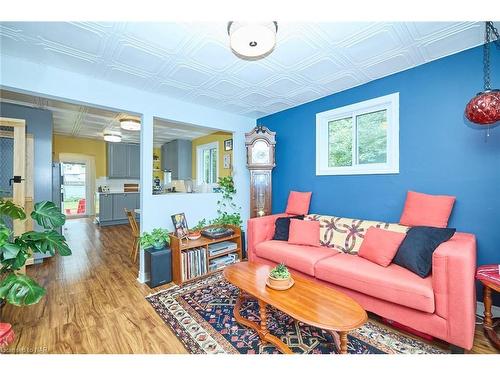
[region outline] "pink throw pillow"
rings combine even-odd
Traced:
[[[287,207],[285,212],[290,215],[307,215],[309,211],[309,208],[312,192],[304,192],[290,191],[288,199]]]
[[[431,195],[410,191],[408,191],[404,209],[400,219],[400,224],[408,226],[426,226],[442,228],[446,228],[448,224],[448,220],[450,216],[456,198],[454,196],[436,195]]]
[[[360,247],[358,254],[361,257],[380,265],[386,268],[391,263],[406,235],[402,233],[380,229],[375,227],[370,227],[364,236],[364,239]]]
[[[289,236],[288,243],[298,245],[302,245],[313,246],[320,247],[320,221],[311,221],[295,219],[290,220]]]

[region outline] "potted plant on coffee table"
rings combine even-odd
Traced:
[[[156,228],[149,232],[145,232],[141,235],[140,239],[140,243],[143,249],[153,248],[156,249],[161,249],[170,243],[170,240],[168,231],[162,228]]]
[[[287,267],[282,263],[281,263],[271,270],[268,277],[267,284],[270,288],[280,290],[284,290],[288,289],[292,286],[294,282]]]

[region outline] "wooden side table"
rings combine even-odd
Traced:
[[[484,265],[477,268],[476,277],[483,285],[484,318],[483,327],[484,333],[494,347],[498,350],[500,350],[500,338],[494,328],[494,322],[500,320],[499,317],[493,319],[491,310],[492,306],[492,299],[491,295],[492,291],[500,292],[500,280],[499,265]]]

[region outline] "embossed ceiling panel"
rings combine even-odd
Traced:
[[[0,41],[1,55],[12,55],[156,93],[250,117],[259,117],[309,101],[482,44],[484,25],[479,22],[380,22],[287,23],[279,21],[276,49],[267,57],[258,61],[246,61],[238,58],[230,51],[225,23],[142,23],[136,22],[74,23],[0,22]]]

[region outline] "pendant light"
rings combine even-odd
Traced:
[[[494,27],[493,22],[487,21],[485,24],[485,43],[483,47],[483,61],[484,83],[484,91],[478,93],[475,97],[470,100],[465,109],[465,115],[467,119],[476,124],[489,126],[500,120],[500,90],[491,88],[490,73],[490,42],[494,42],[497,48],[500,48],[500,43],[498,30]]]
[[[121,134],[115,133],[104,133],[103,137],[104,139],[104,141],[109,142],[116,143],[121,142],[122,138]]]
[[[276,41],[276,34],[278,29],[278,25],[276,21],[271,22],[249,23],[232,21],[228,23],[227,29],[230,40],[230,46],[234,54],[242,59],[251,60],[258,60],[270,54],[274,49]]]
[[[128,118],[124,118],[119,120],[121,128],[128,131],[140,131],[141,129],[141,123],[139,120]]]

